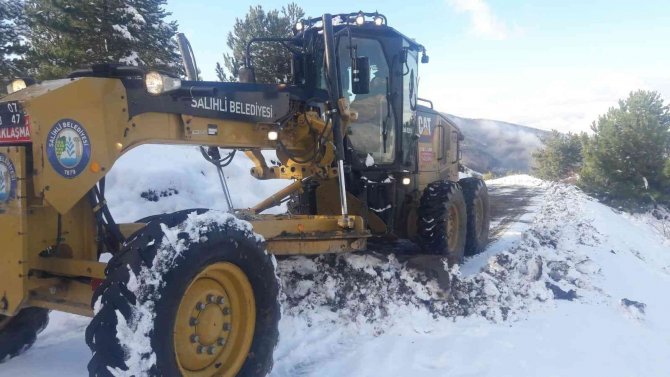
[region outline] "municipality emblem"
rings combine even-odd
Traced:
[[[53,168],[57,173],[66,178],[74,178],[80,174],[87,166],[91,155],[91,147],[89,138],[87,133],[83,126],[74,120],[68,119],[61,119],[53,126],[48,135],[47,142],[47,150],[48,158]]]
[[[4,154],[0,153],[0,204],[4,204],[8,202],[15,197],[16,187],[16,183],[17,181],[15,168],[11,160]]]

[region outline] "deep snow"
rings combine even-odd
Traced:
[[[667,212],[635,216],[619,213],[588,198],[573,186],[550,184],[523,175],[487,182],[498,189],[520,186],[539,190],[529,212],[508,227],[484,254],[467,259],[463,267],[451,271],[452,284],[446,292],[437,283],[388,255],[349,255],[312,258],[294,257],[278,261],[285,296],[273,376],[521,376],[532,375],[555,376],[669,376],[670,366],[670,241]],[[112,170],[108,183],[108,201],[119,221],[130,221],[154,213],[194,207],[225,208],[216,174],[193,147],[151,147],[129,152]],[[82,336],[89,319],[53,312],[50,325],[26,354],[0,365],[0,376],[85,376],[89,353]],[[233,199],[237,207],[250,206],[262,196],[284,186],[287,182],[259,182],[248,176],[249,162],[239,158],[225,172],[230,177]],[[157,193],[158,202],[141,198],[148,189]]]

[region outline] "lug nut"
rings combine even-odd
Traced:
[[[223,330],[226,331],[230,331],[231,327],[230,323],[224,323],[223,326]]]
[[[224,315],[229,315],[230,313],[230,308],[226,307],[224,307],[222,311]]]
[[[223,338],[219,338],[217,341],[217,343],[220,347],[221,346],[225,345],[225,339]]]
[[[208,295],[207,296],[207,301],[210,303],[215,303],[216,301],[216,297],[214,295],[210,294]]]
[[[225,300],[223,296],[219,296],[218,299],[218,303],[220,304],[224,304]]]
[[[205,352],[205,347],[201,345],[197,347],[197,353],[199,354],[203,354],[201,353]]]
[[[190,339],[192,343],[198,343],[199,341],[199,336],[194,334],[194,335],[191,336]]]
[[[211,346],[207,348],[207,352],[209,355],[213,355],[215,350],[215,347],[213,346]]]
[[[206,306],[207,305],[201,302],[198,302],[196,305],[196,309],[200,311],[204,310]]]
[[[189,321],[189,325],[191,326],[195,326],[199,323],[198,322],[197,318],[191,317]]]

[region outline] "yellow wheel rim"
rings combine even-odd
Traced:
[[[447,248],[449,253],[453,253],[455,250],[457,245],[460,244],[459,239],[458,239],[460,235],[458,230],[460,229],[460,219],[457,207],[454,205],[448,205],[447,231]]]
[[[205,377],[218,376],[235,376],[241,368],[250,350],[255,330],[256,312],[255,301],[252,288],[245,274],[239,267],[226,262],[209,265],[193,279],[181,300],[178,310],[173,333],[177,363],[183,376]]]

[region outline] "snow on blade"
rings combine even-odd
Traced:
[[[534,220],[536,226],[525,234],[520,243],[491,258],[480,272],[471,276],[462,276],[457,268],[449,270],[451,285],[446,291],[433,279],[397,260],[393,255],[352,254],[337,256],[326,255],[312,259],[305,257],[292,257],[279,265],[289,314],[301,313],[307,317],[318,308],[327,308],[347,321],[375,323],[379,332],[384,326],[377,322],[385,320],[388,326],[395,321],[394,313],[406,307],[424,310],[436,317],[480,316],[492,322],[524,318],[530,308],[540,305],[556,297],[564,299],[581,288],[589,289],[588,277],[593,271],[585,268],[577,270],[576,265],[589,263],[588,256],[578,257],[556,253],[562,238],[575,239],[585,245],[597,244],[600,240],[589,222],[579,220],[577,210],[570,202],[551,199],[571,194],[571,187],[556,186],[551,189],[545,205]],[[570,225],[566,226],[563,221],[556,221],[557,212],[571,218]]]

